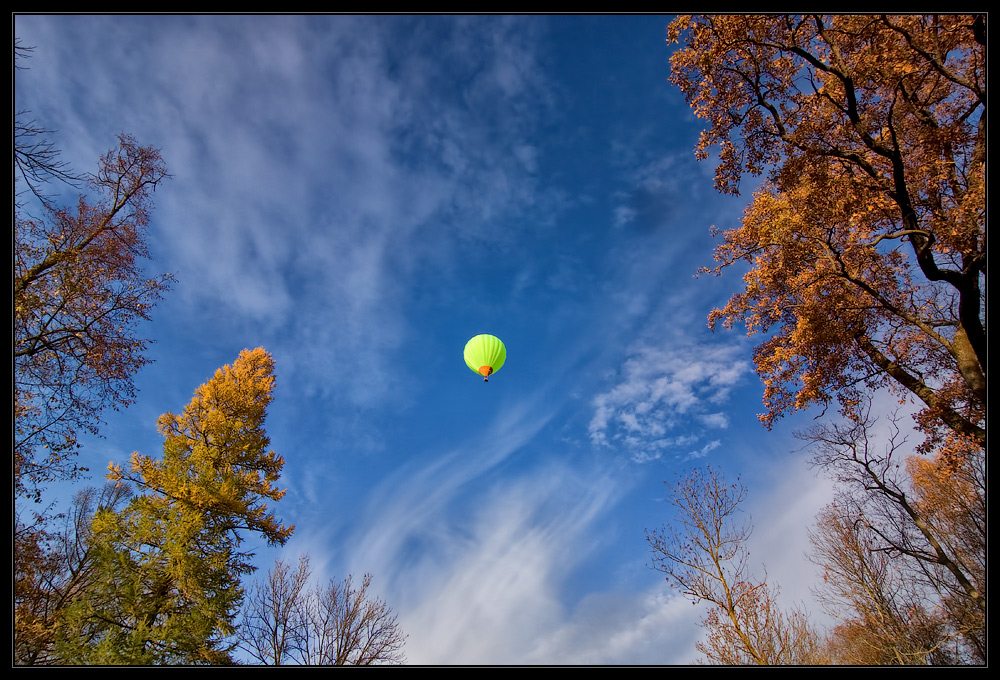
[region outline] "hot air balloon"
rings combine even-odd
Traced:
[[[484,381],[488,383],[488,377],[502,367],[506,358],[506,350],[504,344],[496,336],[485,334],[480,334],[469,340],[465,347],[464,354],[465,362],[473,372],[484,376]]]

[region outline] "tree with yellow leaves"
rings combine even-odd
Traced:
[[[241,576],[252,571],[252,553],[240,548],[248,533],[260,534],[269,544],[283,544],[293,531],[277,520],[266,503],[279,500],[285,492],[275,487],[284,460],[269,449],[263,423],[274,385],[274,361],[263,348],[245,350],[199,389],[181,414],[165,413],[159,420],[159,430],[166,440],[161,460],[134,453],[127,468],[112,463],[108,476],[114,483],[134,485],[139,493],[124,510],[98,512],[92,524],[92,539],[102,578],[68,610],[56,647],[62,662],[119,664],[228,663],[231,644],[227,643],[242,597]]]

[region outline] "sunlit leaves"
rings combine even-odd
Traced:
[[[111,464],[108,476],[113,482],[135,486],[140,493],[124,510],[99,512],[93,520],[94,541],[105,580],[103,586],[93,587],[66,617],[70,626],[60,651],[66,659],[91,663],[228,663],[229,637],[234,631],[233,620],[242,598],[241,577],[252,571],[252,552],[240,547],[250,533],[259,534],[270,544],[283,544],[294,530],[279,523],[267,502],[279,500],[285,493],[274,486],[285,461],[268,448],[264,421],[274,385],[274,361],[264,349],[244,350],[233,364],[225,366],[201,387],[181,414],[165,413],[158,422],[165,440],[161,459],[135,453],[127,466]]]
[[[765,337],[754,355],[765,388],[763,422],[768,425],[787,412],[836,400],[847,415],[861,392],[888,385],[925,405],[919,421],[928,436],[927,449],[954,438],[985,444],[985,163],[986,159],[984,49],[976,18],[965,16],[788,15],[679,17],[670,27],[669,40],[682,44],[672,58],[672,81],[682,89],[695,112],[709,123],[696,150],[701,158],[718,146],[717,187],[735,194],[745,173],[769,177],[747,208],[741,227],[726,231],[716,254],[716,273],[739,261],[750,263],[744,290],[710,316],[710,323],[745,324],[749,334]]]

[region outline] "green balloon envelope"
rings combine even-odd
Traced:
[[[484,381],[488,381],[488,376],[497,371],[503,366],[506,358],[506,350],[504,344],[496,336],[485,334],[480,334],[469,340],[465,347],[464,354],[465,362],[473,372],[484,376]]]

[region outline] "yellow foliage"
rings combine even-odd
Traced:
[[[238,522],[238,526],[262,533],[269,542],[283,543],[294,527],[283,527],[266,508],[266,500],[278,501],[286,492],[275,487],[285,460],[268,449],[270,441],[263,426],[275,382],[273,358],[262,348],[242,351],[236,361],[217,370],[213,378],[198,388],[191,401],[180,414],[165,413],[158,420],[159,431],[165,438],[163,459],[159,460],[137,453],[132,454],[128,474],[115,464],[109,466],[108,478],[113,481],[129,480],[163,495],[163,503],[179,502],[206,514],[222,514]]]

